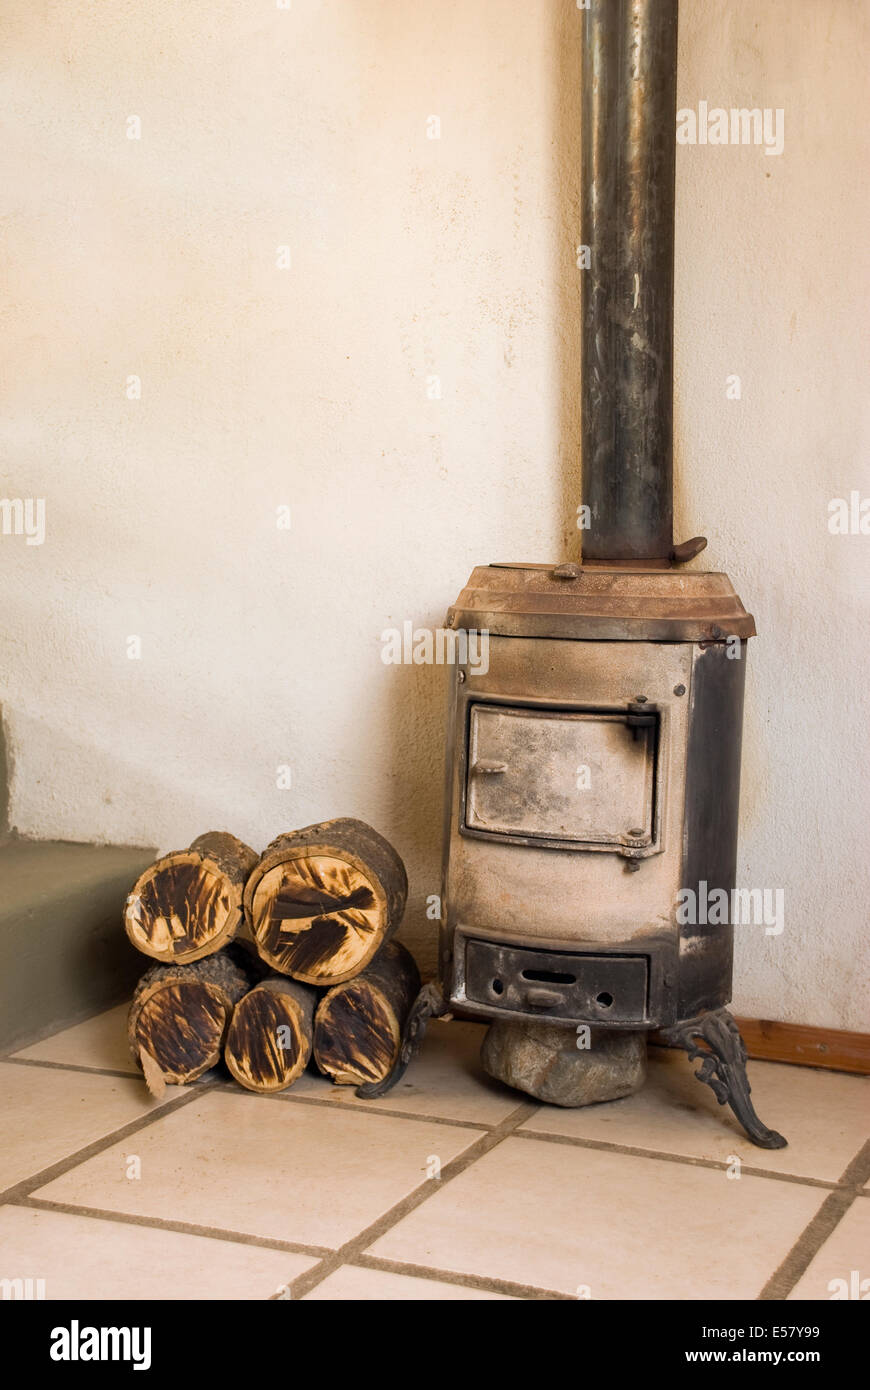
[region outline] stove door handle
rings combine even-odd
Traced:
[[[507,764],[491,760],[482,759],[476,761],[472,768],[472,773],[476,775],[495,775],[504,774],[507,770]]]
[[[553,1008],[563,1003],[563,996],[555,991],[537,988],[533,988],[526,991],[525,996],[525,1002],[531,1009],[544,1008]]]

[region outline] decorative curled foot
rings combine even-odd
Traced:
[[[753,1143],[766,1149],[778,1149],[787,1146],[787,1140],[777,1132],[765,1126],[758,1117],[750,1098],[750,1087],[746,1071],[747,1051],[734,1018],[724,1007],[661,1031],[665,1040],[686,1050],[691,1061],[701,1057],[702,1064],[695,1074],[698,1079],[711,1087],[720,1105],[727,1102]]]
[[[393,1066],[384,1078],[376,1082],[368,1082],[357,1087],[355,1094],[362,1098],[377,1098],[389,1092],[403,1076],[410,1062],[423,1040],[428,1020],[433,1017],[445,1017],[448,1013],[448,1007],[437,985],[433,982],[424,984],[411,1008],[406,1021],[399,1050]]]

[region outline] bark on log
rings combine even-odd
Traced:
[[[314,1023],[314,1056],[319,1069],[339,1084],[355,1084],[380,1081],[389,1073],[397,1057],[406,1019],[420,988],[419,971],[411,954],[399,942],[390,942],[383,946],[363,973],[348,982],[332,988],[320,1001]]]
[[[214,954],[233,938],[243,918],[242,898],[245,883],[257,860],[256,852],[228,832],[209,832],[197,838],[189,849],[165,855],[140,876],[125,903],[124,925],[130,941],[141,952],[159,961],[188,964]]]
[[[247,993],[237,1005],[226,1037],[224,1057],[231,1074],[244,1088],[261,1093],[280,1091],[292,1085],[306,1067],[311,1055],[316,992],[309,987],[281,976],[269,976]]]
[[[371,828],[358,820],[347,818],[320,823],[278,838],[270,844],[246,883],[244,898],[246,916],[261,956],[274,970],[309,984],[331,987],[353,978],[366,968],[381,946],[395,933],[401,921],[407,894],[407,877],[401,860],[390,844]]]
[[[133,1057],[145,1072],[149,1087],[155,1094],[160,1090],[157,1068],[165,1084],[185,1084],[196,1079],[219,1061],[226,1032],[234,1007],[250,988],[252,980],[239,955],[231,950],[188,965],[157,965],[146,971],[136,987],[128,1016],[128,1040]]]

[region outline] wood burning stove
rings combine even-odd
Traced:
[[[702,1060],[698,1074],[734,1111],[754,1143],[774,1149],[786,1141],[759,1121],[750,1101],[745,1049],[730,1013],[733,931],[730,924],[680,919],[680,892],[734,888],[745,661],[755,624],[723,574],[682,569],[707,543],[702,537],[674,547],[672,531],[672,389],[675,112],[677,0],[608,0],[585,11],[583,74],[583,237],[591,252],[584,285],[582,361],[583,502],[588,520],[581,563],[491,565],[475,569],[447,618],[448,628],[488,634],[488,662],[454,667],[449,707],[444,872],[439,982],[425,986],[411,1014],[399,1065],[386,1080],[359,1093],[383,1094],[401,1075],[429,1016],[455,1010],[479,1019],[653,1032]]]

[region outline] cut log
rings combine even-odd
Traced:
[[[128,1016],[128,1040],[133,1057],[145,1073],[149,1088],[154,1094],[160,1090],[157,1068],[166,1084],[185,1084],[196,1079],[219,1061],[226,1032],[234,1007],[251,987],[252,979],[235,951],[222,953],[188,965],[157,965],[146,971],[136,987]]]
[[[129,939],[140,952],[160,961],[184,964],[195,962],[218,951],[232,939],[243,920],[242,898],[245,882],[258,859],[255,851],[227,832],[209,832],[197,838],[189,849],[165,855],[140,876],[125,903],[124,924]]]
[[[290,1086],[304,1070],[311,1056],[316,992],[311,988],[281,976],[269,976],[247,993],[237,1005],[226,1037],[224,1057],[231,1074],[245,1088],[260,1093],[280,1091]]]
[[[244,895],[245,913],[260,955],[274,970],[309,984],[330,987],[345,982],[361,972],[400,925],[407,894],[407,877],[401,860],[391,845],[369,826],[355,819],[336,819],[279,837],[269,845],[247,882]]]
[[[388,942],[378,953],[362,974],[331,989],[321,1000],[315,1017],[314,1034],[314,1056],[319,1069],[339,1084],[357,1084],[380,1081],[388,1074],[397,1058],[407,1016],[420,988],[419,971],[411,954],[398,942]]]

